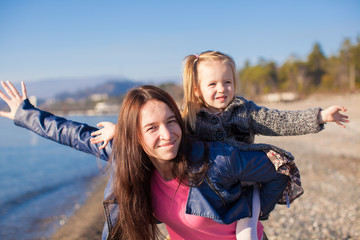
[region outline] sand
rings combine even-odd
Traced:
[[[107,182],[107,176],[101,176],[97,181],[95,189],[90,195],[84,205],[79,208],[74,214],[51,238],[53,240],[73,240],[71,239],[82,240],[101,239],[101,234],[105,218],[103,211],[102,204],[104,194],[104,190],[106,186]]]
[[[328,123],[323,131],[317,134],[291,137],[258,137],[256,141],[270,143],[290,151],[294,156],[301,173],[302,182],[305,193],[288,208],[278,205],[272,213],[268,221],[263,221],[267,235],[271,240],[292,239],[360,239],[360,192],[359,188],[360,182],[360,94],[348,94],[346,95],[317,95],[303,101],[286,104],[272,104],[267,106],[280,109],[302,109],[317,106],[325,108],[334,104],[342,104],[348,108],[347,113],[351,121],[344,130],[333,123]]]
[[[260,136],[256,138],[256,142],[263,142],[270,143],[283,148],[293,153],[301,173],[302,181],[305,191],[304,195],[294,202],[290,208],[278,205],[272,213],[268,221],[263,221],[267,235],[271,240],[282,239],[360,239],[360,191],[358,187],[360,183],[360,158],[357,154],[360,150],[360,94],[333,95],[316,95],[304,100],[288,103],[262,103],[270,108],[285,109],[304,109],[318,106],[324,108],[334,104],[342,104],[348,108],[348,112],[351,122],[344,130],[333,123],[328,123],[325,130],[317,134],[292,137],[266,137]],[[103,193],[106,183],[106,176],[99,180],[97,189],[93,192],[84,205],[52,236],[51,240],[70,239],[101,239],[101,232],[104,221],[104,217],[102,205]]]

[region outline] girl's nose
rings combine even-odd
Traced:
[[[218,92],[221,93],[222,93],[226,90],[225,89],[224,85],[220,84],[218,88]]]

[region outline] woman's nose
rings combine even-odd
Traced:
[[[160,138],[164,140],[169,140],[171,137],[171,130],[166,126],[162,126],[160,129]]]

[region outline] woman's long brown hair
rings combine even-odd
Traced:
[[[177,157],[172,160],[173,164],[172,172],[174,177],[178,179],[180,183],[191,182],[195,182],[199,183],[204,176],[206,166],[200,173],[194,174],[189,170],[189,163],[186,157],[187,147],[190,144],[184,144],[186,140],[184,125],[178,108],[172,97],[166,92],[154,86],[143,86],[129,91],[122,104],[118,119],[113,142],[112,165],[114,181],[113,182],[113,193],[119,208],[116,224],[111,234],[113,239],[157,239],[160,233],[156,225],[157,221],[154,215],[151,194],[151,178],[154,167],[141,145],[139,122],[141,109],[144,104],[151,100],[157,100],[165,103],[173,111],[182,131],[182,139]]]

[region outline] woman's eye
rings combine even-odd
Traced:
[[[148,127],[146,131],[147,131],[147,132],[156,130],[156,127],[154,126],[150,127]]]

